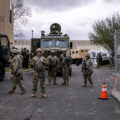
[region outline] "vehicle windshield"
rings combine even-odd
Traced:
[[[68,47],[68,42],[65,40],[57,40],[55,44],[56,47],[61,47],[65,48]]]
[[[48,47],[54,47],[54,40],[43,40],[42,42],[42,46],[43,48]]]
[[[43,48],[50,47],[60,47],[64,48],[68,47],[68,42],[65,40],[43,40],[41,45],[42,45]]]
[[[107,56],[107,54],[102,54],[102,56]]]

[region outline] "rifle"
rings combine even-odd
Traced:
[[[84,60],[83,66],[84,65],[83,69],[86,71],[87,69],[86,61]]]
[[[84,65],[83,69],[85,70],[85,73],[88,69],[88,75],[90,75],[91,76],[93,72],[94,71],[88,68],[87,67],[85,59],[84,61]]]

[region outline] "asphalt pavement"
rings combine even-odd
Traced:
[[[11,84],[12,82],[10,79],[11,76],[10,73],[7,73],[4,81],[0,83],[0,120],[120,120],[120,103],[115,99],[111,96],[111,91],[113,88],[113,69],[105,68],[96,69],[95,68],[93,76],[94,86],[92,89],[89,85],[89,82],[87,88],[83,88],[83,77],[80,68],[80,66],[72,66],[73,70],[72,75],[70,78],[70,85],[68,86],[62,86],[61,83],[63,82],[62,77],[58,77],[56,82],[60,85],[54,86],[53,85],[49,86],[47,80],[47,76],[46,79],[46,92],[49,98],[45,99],[41,98],[40,85],[38,85],[38,89],[37,96],[36,98],[31,98],[32,90],[32,72],[26,72],[22,75],[24,75],[24,80],[23,82],[25,87],[27,91],[24,95],[19,95],[20,90],[18,86],[17,87],[16,93],[12,95],[8,94],[7,91],[11,88]],[[104,82],[106,82],[107,86],[108,96],[111,98],[108,100],[103,100],[97,99],[100,97],[102,84]]]

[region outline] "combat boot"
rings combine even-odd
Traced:
[[[30,96],[32,97],[36,97],[36,94],[34,93]]]
[[[59,85],[57,83],[53,83],[53,85]]]
[[[69,82],[67,82],[66,85],[69,85]]]
[[[63,84],[62,82],[62,85],[66,85],[65,81]]]
[[[21,90],[20,94],[22,95],[23,94],[27,91],[24,89],[25,90]]]
[[[83,85],[83,87],[87,87],[87,85]]]
[[[48,83],[48,85],[51,85],[51,83]]]
[[[90,87],[93,88],[93,84],[91,84]]]
[[[42,93],[42,98],[47,98],[47,95],[44,93]]]
[[[15,92],[15,90],[11,90],[13,89],[9,90],[8,91],[9,94],[14,94]]]

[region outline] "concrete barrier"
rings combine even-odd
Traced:
[[[112,95],[119,101],[120,101],[120,74],[114,74],[114,87],[112,91]]]

